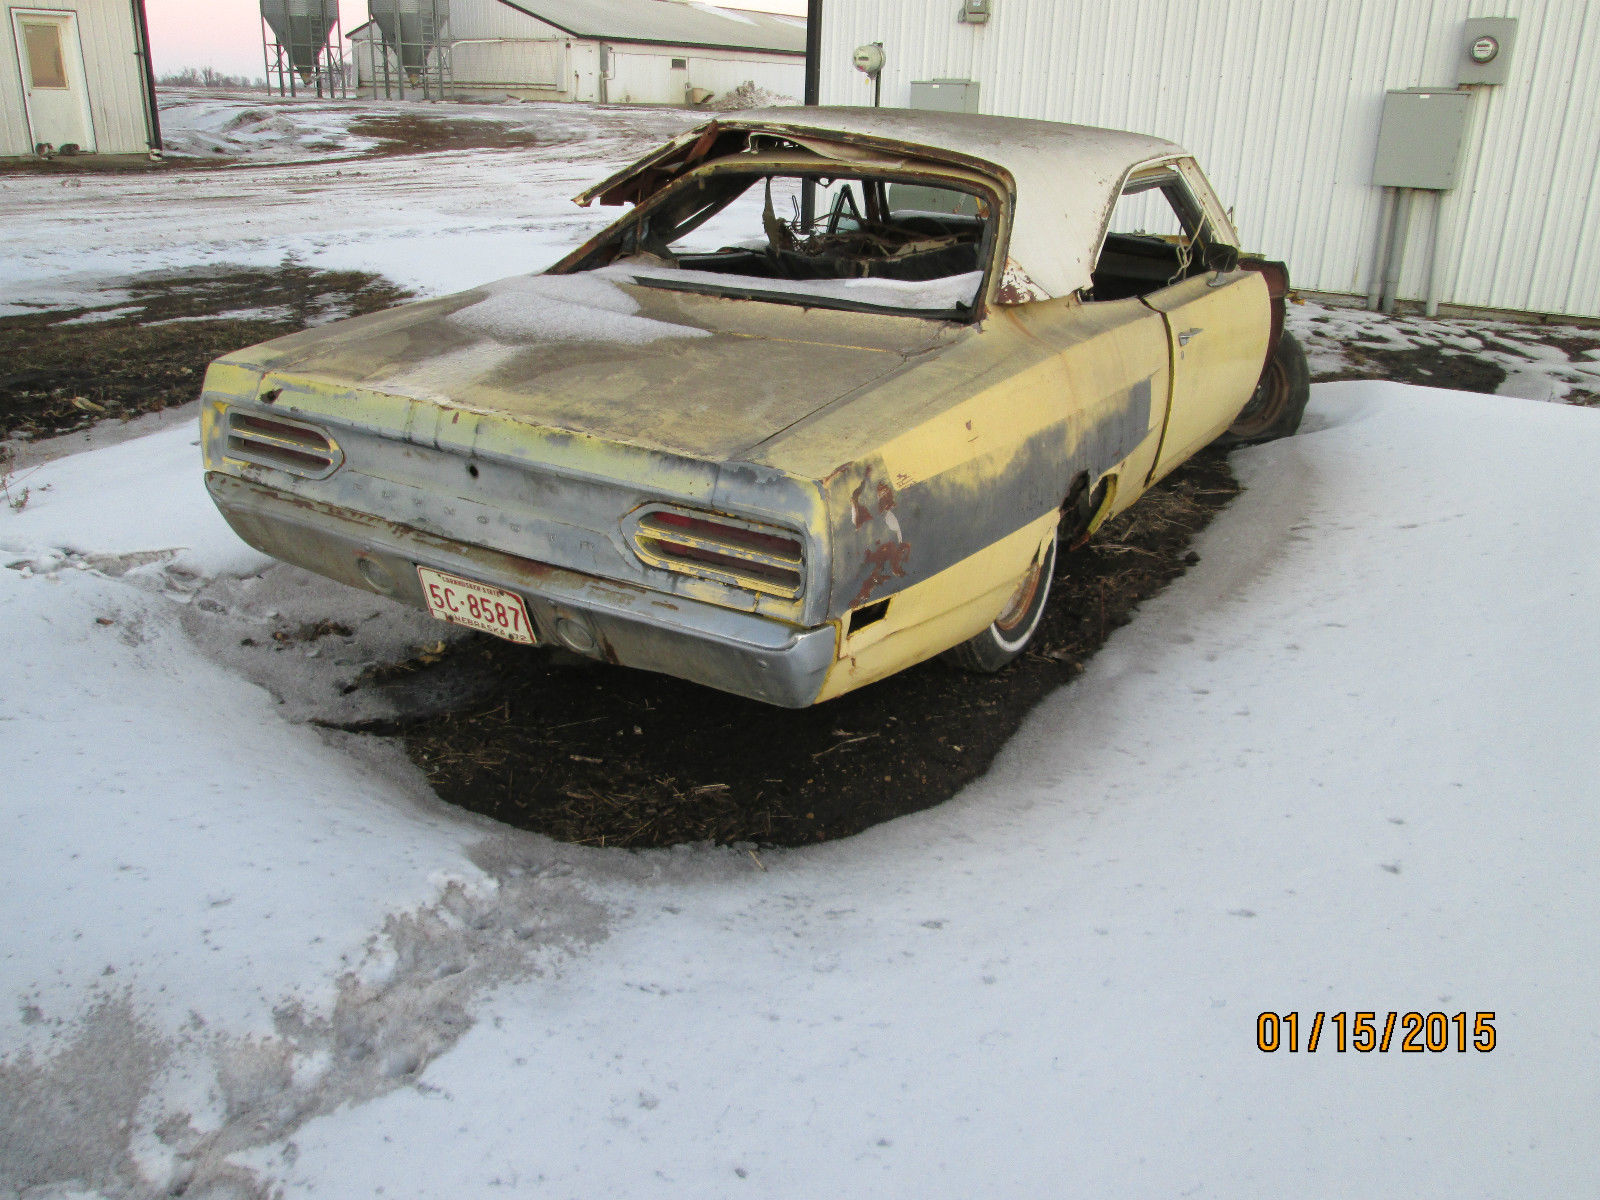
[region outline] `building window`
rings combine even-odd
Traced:
[[[676,70],[687,70],[687,59],[683,58],[673,58],[671,61],[671,69]]]
[[[61,43],[60,27],[53,23],[24,23],[22,27],[26,48],[31,86],[36,89],[64,89],[68,88]]]

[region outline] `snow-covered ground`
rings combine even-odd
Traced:
[[[11,233],[0,247],[0,316],[56,308],[116,305],[119,286],[136,277],[197,268],[268,267],[289,260],[324,269],[373,271],[422,294],[443,294],[545,266],[618,217],[618,208],[577,209],[569,197],[706,116],[678,109],[609,109],[557,103],[427,105],[425,119],[491,121],[539,138],[539,147],[489,147],[377,158],[352,157],[372,142],[349,131],[365,117],[414,117],[420,106],[396,102],[282,104],[182,96],[163,108],[164,134],[197,151],[215,131],[241,121],[258,135],[228,145],[237,163],[122,174],[0,174],[0,221]]]
[[[179,1182],[237,1186],[203,1195],[461,1197],[507,1190],[550,1196],[1579,1196],[1599,1189],[1600,1049],[1592,999],[1600,985],[1596,700],[1600,416],[1584,409],[1365,382],[1318,386],[1303,434],[1235,457],[1247,491],[1200,540],[1201,562],[1112,639],[1079,682],[1040,708],[989,776],[943,807],[804,852],[604,852],[563,847],[443,807],[398,753],[367,740],[328,741],[222,665],[213,652],[280,605],[285,575],[232,539],[199,486],[193,432],[175,430],[41,467],[23,511],[0,510],[0,608],[9,650],[0,718],[4,890],[0,894],[0,1195],[157,1195]],[[1337,1054],[1257,1050],[1257,1014],[1360,1011],[1495,1013],[1493,1052]],[[366,599],[357,652],[383,656],[396,630],[423,637],[423,620]],[[296,577],[334,609],[351,602],[338,586]],[[349,665],[305,657],[304,672],[334,677]]]
[[[29,469],[23,507],[0,506],[0,764],[0,1198],[630,1196],[634,1197],[1585,1196],[1600,1194],[1600,1075],[1599,786],[1599,412],[1373,382],[1318,385],[1301,435],[1233,457],[1246,491],[1199,540],[1200,562],[1117,633],[1074,685],[1041,706],[989,774],[952,802],[832,845],[758,855],[703,847],[636,853],[563,847],[442,805],[395,746],[312,728],[299,701],[436,634],[426,618],[264,560],[232,537],[203,493],[193,429],[180,427]],[[5,303],[67,305],[141,271],[223,262],[361,266],[435,293],[534,267],[601,221],[561,199],[642,146],[598,129],[552,156],[497,150],[105,177],[0,176],[0,218],[30,232],[0,248]],[[1494,1050],[1361,1053],[1303,1049],[1315,1013],[1494,1014]],[[277,697],[240,674],[239,642],[320,612],[358,631],[338,656],[296,643],[278,654]],[[1261,1012],[1300,1013],[1301,1052],[1256,1048]]]

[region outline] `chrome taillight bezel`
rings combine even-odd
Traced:
[[[647,504],[631,512],[623,523],[629,548],[646,566],[752,593],[789,600],[801,600],[806,589],[806,537],[794,528],[714,510],[661,502]]]
[[[308,479],[325,479],[344,464],[344,451],[331,434],[319,426],[279,414],[229,406],[221,414],[221,446],[224,459],[236,464],[264,467]]]

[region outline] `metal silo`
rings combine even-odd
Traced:
[[[295,92],[294,75],[307,85],[314,83],[320,96],[326,83],[331,94],[342,71],[341,39],[333,36],[340,23],[338,0],[260,0],[260,13],[266,29],[264,40],[269,86],[275,74],[281,91]]]
[[[449,32],[450,0],[368,0],[369,14],[381,33],[385,47],[399,66],[400,90],[403,99],[405,83],[420,84],[425,95],[440,94],[449,71]]]

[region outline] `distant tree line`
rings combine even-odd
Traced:
[[[260,89],[265,86],[262,80],[245,76],[226,74],[208,66],[204,68],[188,68],[159,76],[158,84],[163,86],[216,88],[221,89]]]

